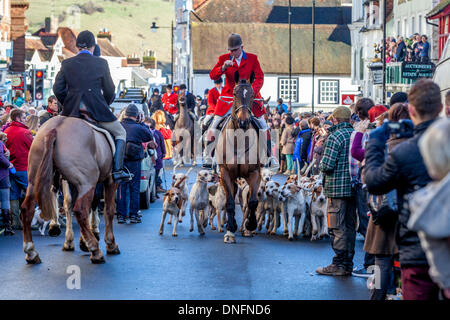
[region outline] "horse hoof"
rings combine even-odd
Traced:
[[[101,256],[98,258],[91,257],[91,262],[94,264],[104,264],[106,261],[104,257],[102,256]]]
[[[98,242],[99,240],[100,242],[100,233],[98,232],[93,232],[94,235]]]
[[[85,243],[83,239],[80,239],[80,250],[84,252],[89,252],[89,250]]]
[[[225,237],[224,239],[224,243],[228,244],[232,244],[236,243],[236,241],[234,237]]]
[[[64,243],[63,248],[62,246],[62,251],[74,251],[75,248],[74,247],[73,243],[69,244],[68,243]]]
[[[56,237],[60,235],[61,234],[61,230],[60,226],[59,226],[55,224],[55,225],[49,227],[49,231],[48,232],[49,236],[54,237]]]
[[[213,224],[211,227],[211,230],[216,230],[216,228]]]
[[[162,235],[163,233],[162,229],[161,231],[160,229],[159,234]]]
[[[41,263],[41,259],[40,259],[39,255],[37,255],[32,259],[26,259],[27,264],[39,264]]]
[[[192,226],[189,230],[189,232],[193,232],[193,228]]]
[[[116,255],[120,254],[120,251],[117,245],[116,246],[114,249],[111,249],[113,250],[107,249],[107,254]],[[103,259],[104,261],[104,258]]]
[[[284,231],[283,234],[283,236],[287,236],[288,235],[288,231]]]
[[[177,237],[178,236],[177,233],[173,233],[172,235],[173,237]]]
[[[251,231],[247,230],[246,229],[243,233],[243,236],[246,237],[252,237],[253,235]]]
[[[295,239],[292,237],[288,237],[289,242],[290,241],[293,241]]]
[[[170,225],[173,223],[170,221],[169,220],[167,224]]]
[[[271,230],[270,235],[276,235],[276,231],[272,231]]]

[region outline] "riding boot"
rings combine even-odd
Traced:
[[[213,141],[207,141],[206,144],[204,161],[202,167],[208,169],[212,169],[213,167],[213,161],[214,153],[214,149],[212,149],[210,155],[207,155],[206,152],[211,144],[215,142]]]
[[[126,142],[123,140],[117,139],[119,140],[115,140],[116,151],[114,155],[113,169],[112,176],[114,181],[119,183],[129,181],[133,178],[133,174],[125,172],[123,166],[125,151]]]
[[[5,230],[4,232],[5,236],[8,235],[13,235],[16,233],[13,231],[12,224],[12,215],[10,215],[10,213],[8,209],[2,209],[1,212],[2,212],[2,216],[4,223]]]

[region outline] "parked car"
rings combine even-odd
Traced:
[[[155,150],[151,149],[145,149],[145,156],[141,163],[141,171],[140,194],[140,209],[144,209],[144,210],[149,208],[151,203],[155,202],[156,196],[156,186],[155,182],[156,178],[156,171],[153,164],[152,158],[155,154]]]

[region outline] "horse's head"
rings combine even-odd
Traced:
[[[185,91],[180,91],[178,95],[178,101],[179,105],[185,107],[186,105],[186,96]]]
[[[254,79],[254,75],[253,71],[250,78],[250,82],[244,79],[240,79],[238,70],[235,74],[235,81],[236,85],[233,93],[234,97],[233,106],[233,119],[238,122],[240,129],[247,129],[249,125],[250,121],[251,111],[253,103],[254,97],[254,92],[252,88],[252,84]]]

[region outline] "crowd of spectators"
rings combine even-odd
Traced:
[[[399,36],[397,38],[391,37],[386,38],[386,54],[385,58],[387,63],[394,62],[401,62],[405,61],[410,62],[421,62],[426,63],[430,61],[430,44],[426,35],[421,35],[417,33],[406,39],[405,37]]]
[[[335,255],[330,266],[318,268],[317,273],[327,275],[350,275],[369,278],[376,272],[379,278],[371,287],[371,300],[382,300],[400,295],[407,300],[433,300],[450,298],[450,277],[448,266],[450,262],[450,204],[448,196],[450,189],[450,151],[448,141],[450,126],[450,90],[442,103],[439,86],[429,80],[419,80],[412,87],[409,93],[399,92],[391,97],[389,105],[377,105],[369,98],[362,98],[349,108],[340,106],[331,113],[317,112],[293,113],[281,107],[282,101],[277,107],[269,108],[267,119],[269,126],[280,136],[271,138],[275,141],[273,152],[280,152],[280,173],[287,175],[297,173],[297,166],[301,169],[311,165],[311,174],[322,174],[324,178],[324,187],[328,202],[329,233],[331,237],[331,245]],[[353,268],[356,232],[364,237],[364,265],[359,268]],[[403,128],[411,128],[406,135],[406,129],[392,134],[388,123],[406,124]],[[443,108],[446,117],[441,117]]]

